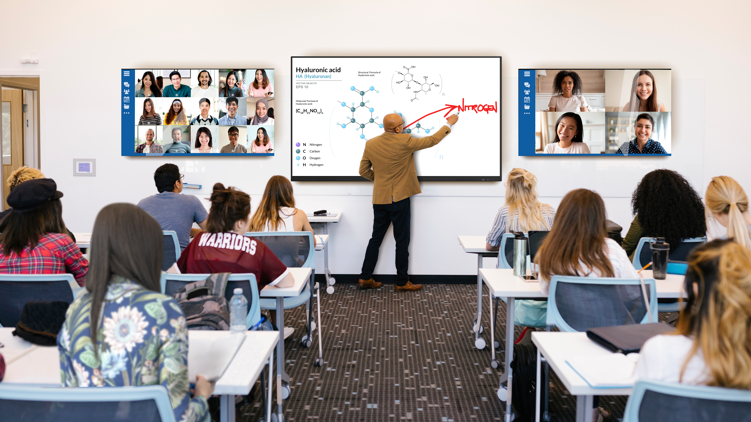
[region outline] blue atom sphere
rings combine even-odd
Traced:
[[[374,119],[369,119],[370,124],[371,123],[374,123]]]
[[[374,108],[369,108],[370,113],[371,112],[374,112]]]
[[[430,129],[426,129],[425,131],[427,135],[428,134],[430,133]]]
[[[355,87],[353,86],[351,86],[351,91],[355,91]]]
[[[370,91],[374,91],[374,87],[372,86],[370,86],[369,89]]]
[[[364,134],[361,134],[360,137],[360,139],[364,139],[365,138]]]
[[[411,129],[406,129],[406,133],[409,133],[407,134],[411,133]]]
[[[420,128],[421,126],[418,122],[416,125],[416,128]]]
[[[341,124],[342,129],[343,128],[346,128],[346,124]]]
[[[363,128],[365,127],[365,124],[361,124],[360,127]]]
[[[297,156],[296,159],[299,160],[300,160],[300,156]]]
[[[364,101],[363,103],[362,101],[360,104],[361,107],[364,107],[365,105]]]
[[[352,123],[355,123],[356,121],[353,117],[351,120]]]
[[[383,124],[379,124],[379,128],[383,128]]]
[[[352,112],[355,112],[356,109],[353,107],[351,109]]]
[[[342,102],[341,105],[344,107],[346,107],[346,102]]]

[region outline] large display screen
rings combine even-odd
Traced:
[[[291,173],[293,181],[366,181],[358,173],[366,141],[383,133],[383,119],[386,114],[400,113],[405,124],[403,132],[413,137],[433,136],[445,123],[447,114],[459,112],[459,121],[448,136],[435,146],[414,153],[418,177],[422,181],[501,181],[501,57],[291,57],[292,87]]]
[[[158,155],[229,156],[273,155],[275,142],[274,119],[274,69],[121,69],[121,155],[128,156]]]
[[[526,156],[602,155],[613,156],[670,156],[672,151],[671,132],[671,69],[562,69],[520,69],[518,97],[519,117],[519,155]]]

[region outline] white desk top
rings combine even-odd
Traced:
[[[599,357],[612,354],[611,352],[587,338],[586,333],[540,332],[532,332],[532,340],[571,394],[576,396],[583,395],[630,395],[633,388],[615,388],[597,389],[591,388],[565,361],[574,357]]]
[[[314,216],[311,214],[307,214],[309,222],[314,223],[338,223],[341,219],[342,215],[342,211],[330,211],[331,214],[337,214],[334,216]]]
[[[460,244],[466,253],[484,254],[493,255],[498,255],[499,251],[487,251],[485,247],[486,245],[486,236],[457,236]]]
[[[322,251],[326,246],[328,242],[329,236],[330,235],[321,234],[317,234],[315,235],[316,241],[315,251]]]
[[[90,247],[91,239],[91,233],[73,233],[76,238],[76,243],[79,248],[88,248]]]
[[[295,297],[299,295],[308,281],[312,271],[312,268],[288,268],[288,269],[295,279],[295,283],[293,287],[280,288],[272,286],[266,286],[259,292],[261,297]]]
[[[519,277],[513,275],[513,269],[505,269],[483,268],[479,270],[482,279],[488,287],[490,294],[496,297],[533,298],[545,298],[542,292],[538,281],[528,282],[523,280]],[[683,292],[683,284],[684,276],[668,274],[667,280],[656,280],[656,289],[658,298],[670,298],[677,299]],[[652,271],[645,270],[642,273],[645,279],[653,277]]]

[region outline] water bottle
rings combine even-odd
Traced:
[[[528,250],[528,239],[522,232],[515,232],[515,235],[513,245],[513,272],[515,276],[522,276],[526,275]]]
[[[235,288],[233,292],[234,294],[231,299],[229,304],[230,318],[230,332],[246,332],[246,321],[248,310],[248,302],[244,295],[241,288]]]
[[[652,261],[653,277],[656,279],[662,280],[666,279],[667,273],[668,256],[670,247],[668,243],[666,243],[664,238],[658,237],[655,242],[651,243],[650,245],[652,253]]]

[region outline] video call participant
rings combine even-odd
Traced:
[[[239,128],[233,126],[228,129],[228,137],[231,143],[221,148],[220,153],[247,153],[247,148],[244,146],[238,143],[239,139]]]
[[[152,71],[146,71],[141,80],[141,89],[136,91],[136,97],[162,97],[162,93],[156,83],[156,79]]]
[[[198,125],[202,126],[217,125],[219,124],[217,119],[209,114],[211,104],[209,98],[200,98],[199,103],[200,115],[192,119],[190,123],[192,125]]]
[[[654,75],[648,70],[640,70],[634,77],[632,84],[630,100],[624,107],[622,111],[627,112],[667,112],[666,105],[657,99],[657,90]]]
[[[252,119],[250,123],[252,125],[270,125],[274,123],[274,119],[268,115],[268,100],[262,98],[257,100],[255,116]]]
[[[258,69],[255,73],[255,77],[253,81],[249,86],[248,95],[250,97],[269,97],[273,96],[273,87],[264,69]]]
[[[175,99],[172,103],[166,116],[165,115],[164,124],[167,125],[187,125],[188,121],[181,100]]]
[[[230,71],[227,75],[225,82],[225,86],[219,90],[219,97],[245,97],[242,89],[237,86],[238,77],[235,71]]]
[[[206,127],[200,127],[197,131],[196,136],[197,138],[194,147],[191,151],[193,153],[217,153],[218,149],[213,147],[213,141],[211,131]]]
[[[191,96],[199,98],[214,97],[218,97],[218,91],[216,87],[212,85],[213,80],[210,74],[207,70],[201,70],[198,75],[197,79],[199,85],[193,88],[192,87]]]
[[[558,72],[554,80],[553,89],[554,94],[551,98],[547,109],[552,112],[573,112],[577,111],[584,112],[588,111],[588,105],[584,97],[581,95],[583,83],[577,72],[563,70]]]
[[[169,78],[172,83],[172,85],[165,87],[163,91],[163,97],[191,97],[191,91],[190,87],[185,85],[181,85],[181,74],[177,71],[172,71],[169,76]]]
[[[554,142],[545,147],[544,154],[590,154],[589,147],[583,141],[583,125],[581,117],[577,114],[572,112],[567,112],[560,116],[556,123],[556,136]]]
[[[191,235],[195,236],[200,230],[191,228],[194,222],[205,231],[208,213],[199,199],[191,195],[181,195],[183,188],[182,176],[177,166],[173,164],[165,164],[156,169],[154,176],[155,185],[159,193],[143,199],[136,205],[145,211],[157,221],[163,230],[171,230],[176,232],[181,250],[189,244]]]
[[[247,124],[247,120],[244,116],[240,116],[237,114],[238,106],[238,99],[235,97],[228,97],[225,101],[225,105],[227,110],[227,114],[219,119],[219,125],[230,126],[239,125],[243,125],[243,126]]]
[[[257,136],[252,143],[251,148],[251,153],[267,153],[271,151],[273,147],[269,140],[267,132],[265,128],[262,127],[257,130]]]
[[[135,152],[138,153],[163,153],[163,147],[157,144],[153,141],[155,135],[154,130],[148,129],[145,134],[146,142],[142,144],[138,145]]]
[[[144,99],[142,115],[139,119],[139,125],[162,125],[162,120],[158,113],[156,112],[153,101],[148,97],[145,101]]]
[[[173,143],[167,148],[166,153],[190,153],[191,151],[190,146],[181,142],[182,134],[182,129],[178,128],[173,128],[171,134]]]
[[[668,154],[658,141],[654,141],[651,137],[654,126],[654,119],[650,114],[644,113],[638,116],[635,125],[635,139],[629,142],[623,143],[616,154],[620,155],[641,154]]]

